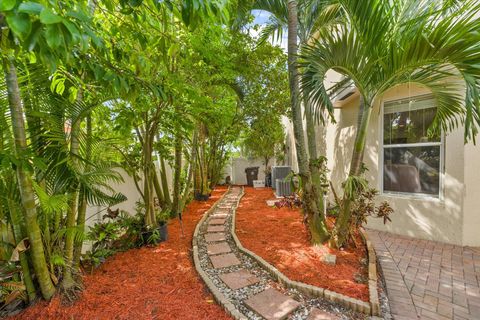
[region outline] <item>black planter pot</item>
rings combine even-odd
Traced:
[[[159,238],[157,239],[153,239],[151,238],[155,231],[156,230],[151,230],[145,231],[141,233],[141,239],[143,244],[157,244],[164,241],[168,240],[168,234],[167,223],[163,222],[155,229],[157,230],[159,234]]]
[[[159,227],[158,229],[160,233],[160,242],[162,242],[168,240],[168,232],[167,223],[163,222]]]
[[[198,193],[196,194],[195,194],[194,198],[196,199],[194,200],[201,201],[207,201],[209,199],[210,195],[204,195]]]

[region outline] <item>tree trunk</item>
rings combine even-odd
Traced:
[[[188,166],[187,172],[187,180],[186,178],[184,189],[182,193],[181,200],[179,207],[179,211],[182,212],[185,206],[189,196],[192,182],[193,170],[193,166],[191,162]]]
[[[288,60],[289,82],[291,101],[291,110],[295,141],[297,158],[299,170],[299,174],[302,179],[304,192],[303,199],[304,220],[308,222],[313,244],[324,243],[328,238],[328,230],[325,224],[319,218],[319,214],[316,202],[317,195],[314,187],[311,181],[311,174],[309,169],[307,155],[305,147],[305,141],[300,100],[299,83],[299,76],[297,64],[297,53],[298,47],[297,43],[298,31],[298,24],[297,1],[293,0],[288,0]]]
[[[360,97],[360,106],[358,118],[359,123],[355,139],[354,146],[349,173],[349,177],[358,176],[361,170],[368,127],[372,110],[372,105],[365,105],[364,98]],[[354,200],[344,195],[341,210],[335,226],[334,234],[335,246],[338,248],[344,245],[347,239],[351,216],[351,206]]]
[[[48,271],[39,225],[38,225],[34,191],[30,174],[24,170],[23,162],[16,167],[17,178],[19,185],[21,200],[25,216],[25,223],[30,244],[30,252],[35,273],[38,282],[43,296],[47,300],[51,299],[55,292],[55,290]],[[27,141],[25,131],[25,124],[24,113],[21,100],[16,69],[12,57],[4,61],[4,70],[6,79],[8,98],[15,141],[15,152],[17,157],[23,158],[27,152]]]
[[[73,276],[77,271],[74,267],[73,262],[75,241],[75,237],[79,229],[76,229],[76,224],[79,205],[79,201],[80,185],[76,180],[72,189],[72,195],[67,213],[66,222],[66,226],[67,230],[65,238],[65,253],[64,251],[65,261],[64,272],[62,284],[64,289],[68,290],[74,287],[75,283]],[[81,170],[81,165],[78,158],[79,156],[80,143],[79,139],[81,128],[81,120],[77,119],[74,123],[74,119],[72,119],[70,151],[75,170]],[[77,98],[77,102],[83,102],[83,91],[80,87]]]
[[[62,284],[63,289],[68,290],[74,287],[75,283],[73,276],[75,271],[73,268],[73,262],[74,246],[76,231],[76,219],[78,207],[79,192],[78,188],[73,191],[72,196],[70,200],[69,208],[67,212],[66,222],[66,226],[67,230],[65,238],[65,245],[64,254],[65,260],[64,273],[63,277]]]
[[[172,210],[172,214],[176,216],[181,212],[180,205],[181,179],[182,165],[182,157],[183,153],[182,148],[182,135],[178,126],[175,135],[175,155],[174,178],[173,199]]]
[[[158,200],[161,207],[164,208],[165,204],[163,193],[160,185],[159,178],[157,172],[157,168],[154,168],[153,173],[153,183],[156,195],[157,195]]]
[[[25,285],[29,302],[33,302],[36,297],[36,290],[32,278],[30,271],[30,268],[26,252],[22,252],[19,257],[23,275],[23,281]],[[8,210],[10,214],[10,218],[13,228],[15,243],[17,245],[25,238],[23,229],[23,225],[17,208],[17,203],[11,203],[14,202],[10,199],[8,199]]]
[[[165,203],[169,210],[170,209],[172,208],[172,202],[170,197],[170,193],[166,171],[166,167],[165,162],[163,158],[160,158],[161,168],[160,174],[161,176],[162,189]]]
[[[198,190],[197,174],[198,174],[197,160],[198,142],[198,132],[196,128],[193,133],[192,141],[191,154],[190,160],[193,179],[193,188],[194,196],[197,194]]]
[[[310,104],[306,95],[304,95],[304,102],[306,122],[307,139],[307,143],[309,152],[309,167],[311,174],[312,184],[315,189],[316,195],[315,199],[318,210],[318,219],[320,223],[326,226],[326,218],[324,214],[324,199],[323,188],[321,184],[321,174],[319,164],[319,159],[317,151],[316,142],[316,135],[315,126]]]
[[[144,164],[143,162],[144,184],[144,194],[145,216],[145,225],[148,227],[156,227],[156,218],[155,213],[153,191],[154,193],[154,185],[153,181],[154,175],[153,170],[155,170],[152,160],[153,144],[153,138],[146,134],[144,137],[143,152],[143,156]]]
[[[91,159],[92,139],[92,120],[91,113],[88,113],[86,120],[86,153],[85,157],[88,164],[85,164],[84,173],[89,169],[88,163]],[[78,210],[77,225],[79,230],[82,230],[82,232],[85,232],[85,222],[86,218],[87,202],[86,195],[81,191]],[[79,270],[80,264],[81,252],[82,254],[83,241],[78,241],[75,245],[74,251],[74,255],[73,264],[74,270]]]

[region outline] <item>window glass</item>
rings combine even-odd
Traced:
[[[383,190],[389,192],[424,194],[438,196],[440,192],[440,181],[442,149],[440,134],[430,135],[428,131],[435,117],[437,111],[433,98],[418,97],[411,100],[405,100],[386,103],[384,107],[384,117],[383,140],[384,148],[383,167]]]
[[[424,146],[420,147],[411,147],[385,148],[384,153],[384,191],[438,195],[440,188],[440,146]]]
[[[413,101],[411,102],[405,101],[394,103],[386,104],[384,112],[384,144],[402,144],[411,143],[440,142],[440,133],[429,137],[428,130],[436,116],[436,108],[432,99],[427,100]]]

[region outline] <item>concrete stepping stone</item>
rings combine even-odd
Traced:
[[[286,318],[290,313],[300,306],[300,303],[286,295],[273,288],[270,288],[264,291],[263,291],[258,294],[251,297],[245,301],[245,304],[251,309],[263,317],[268,320],[282,320]]]
[[[220,278],[227,286],[233,290],[236,290],[260,282],[260,279],[248,271],[243,269],[238,271],[219,275]]]
[[[313,308],[308,317],[307,320],[338,320],[341,319],[337,316],[317,308]]]
[[[205,234],[205,240],[208,242],[213,242],[226,241],[226,235],[223,233],[209,233]]]
[[[220,218],[224,218],[228,217],[228,213],[222,213],[218,212],[220,213],[215,213],[211,215],[211,218],[216,218],[214,219]]]
[[[226,253],[228,254],[224,254],[215,256],[211,256],[210,259],[214,268],[217,269],[224,268],[241,264],[240,260],[232,253]]]
[[[231,252],[231,249],[229,245],[225,242],[220,242],[222,243],[212,244],[208,244],[207,247],[207,253],[210,255],[214,255]]]
[[[225,226],[213,226],[209,225],[207,228],[207,232],[224,232],[225,230]]]
[[[221,225],[225,224],[226,219],[224,218],[218,218],[216,217],[214,218],[209,221],[209,225]]]

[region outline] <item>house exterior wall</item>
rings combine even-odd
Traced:
[[[464,215],[463,220],[463,244],[470,246],[480,246],[480,165],[480,145],[475,146],[470,143],[465,146],[465,170],[464,174],[465,178],[465,189],[463,202],[464,206],[463,211]]]
[[[377,202],[388,201],[395,211],[392,217],[393,222],[385,224],[379,219],[369,219],[367,227],[413,237],[461,245],[480,246],[480,235],[478,231],[480,226],[480,171],[477,166],[480,161],[480,146],[475,146],[471,144],[464,145],[463,132],[463,126],[445,135],[444,155],[443,195],[439,198],[421,196],[384,194],[380,191]],[[336,124],[329,124],[325,127],[317,126],[317,145],[319,153],[327,156],[330,178],[338,194],[342,193],[341,184],[347,176],[354,143],[359,102],[359,97],[357,96],[340,108],[335,109]],[[374,106],[368,132],[364,160],[368,170],[366,177],[372,187],[381,190],[382,175],[381,164],[381,136],[382,132],[381,109],[385,101],[397,100],[430,93],[422,88],[404,85],[397,87],[387,92]],[[329,200],[333,201],[332,193]],[[294,154],[288,156],[295,158]]]

